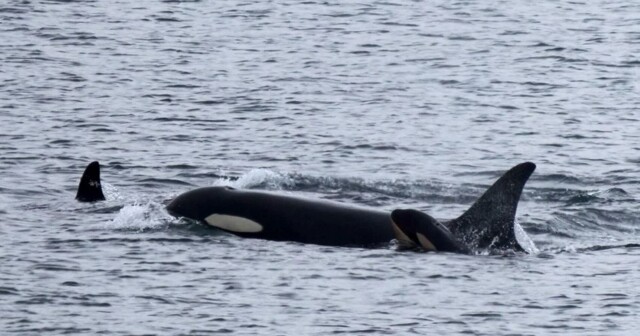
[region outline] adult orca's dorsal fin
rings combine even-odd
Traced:
[[[514,226],[515,216],[520,197],[525,184],[537,166],[529,161],[515,166],[505,173],[463,214],[459,217],[446,223],[451,232],[469,246],[479,249],[493,248],[498,249],[510,249],[518,251],[524,251],[515,238]]]
[[[94,161],[89,164],[86,168],[83,174],[79,184],[77,192],[76,199],[81,202],[92,202],[105,200],[101,185],[100,174],[100,166],[98,161]]]

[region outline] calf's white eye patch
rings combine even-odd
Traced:
[[[249,219],[242,217],[228,215],[212,214],[205,218],[205,221],[210,225],[230,232],[247,233],[253,233],[260,232],[264,229],[260,224]]]
[[[420,233],[416,233],[418,240],[423,248],[428,251],[437,251],[436,247],[431,243],[431,241],[422,234]]]
[[[415,244],[396,224],[395,222],[391,221],[393,231],[396,239],[402,248],[411,248],[416,245]]]

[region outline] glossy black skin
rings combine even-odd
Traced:
[[[391,212],[391,218],[396,227],[402,231],[411,241],[415,245],[424,247],[419,241],[417,234],[420,233],[435,247],[435,251],[461,253],[468,254],[472,253],[472,250],[456,238],[442,223],[425,213],[412,209],[398,209]]]
[[[246,190],[237,190],[226,187],[209,187],[192,190],[178,196],[166,208],[173,216],[202,221],[211,214],[231,215],[246,218],[258,223],[264,228],[261,232],[251,233],[231,232],[239,236],[245,237],[336,246],[368,246],[385,244],[395,238],[390,213],[376,210],[349,206],[343,204],[281,195],[265,192]],[[515,238],[514,223],[517,206],[524,185],[536,167],[532,162],[525,162],[513,167],[503,175],[464,213],[458,218],[443,222],[447,230],[463,244],[473,249],[491,249],[524,251]],[[451,241],[446,235],[440,238],[426,237],[432,242]]]
[[[287,241],[334,246],[374,246],[389,243],[394,237],[389,212],[350,206],[333,202],[295,197],[251,190],[238,190],[227,187],[206,187],[189,191],[176,197],[167,207],[168,212],[173,216],[202,221],[211,214],[231,215],[249,219],[263,226],[263,231],[254,233],[246,233],[230,232],[241,237],[266,239],[280,241]]]
[[[76,200],[80,202],[93,202],[105,200],[104,194],[103,194],[101,186],[100,171],[100,166],[98,161],[92,162],[86,167],[79,184],[76,196]]]

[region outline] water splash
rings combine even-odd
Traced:
[[[103,181],[101,182],[102,186],[103,193],[105,196],[106,200],[110,201],[115,200],[121,200],[123,199],[122,195],[117,188],[113,185],[109,183]]]
[[[234,180],[225,176],[214,181],[213,186],[230,186],[236,188],[240,188],[249,189],[253,188],[276,189],[281,189],[292,186],[294,184],[293,180],[290,176],[266,169],[254,169]]]
[[[518,222],[514,222],[514,231],[516,239],[520,245],[527,253],[532,254],[537,254],[541,251],[535,246],[535,244],[523,228]]]
[[[104,225],[104,229],[115,230],[128,230],[143,231],[147,229],[156,229],[165,226],[172,218],[164,210],[164,206],[156,202],[150,201],[145,204],[136,203],[129,205],[125,205],[112,220]]]

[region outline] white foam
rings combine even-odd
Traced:
[[[107,183],[103,182],[101,183],[102,187],[103,193],[106,199],[110,201],[113,200],[121,200],[122,196],[118,190],[114,185]]]
[[[161,204],[153,202],[149,202],[145,204],[139,204],[125,205],[118,213],[113,220],[104,225],[106,229],[117,230],[127,229],[128,230],[137,230],[141,231],[147,229],[157,228],[166,224],[171,219],[162,208],[163,208]]]
[[[215,181],[213,185],[216,186],[229,186],[240,189],[249,189],[255,187],[265,187],[269,189],[281,189],[286,186],[293,184],[293,180],[289,176],[266,169],[253,169],[236,180],[235,181],[227,178],[221,178]]]
[[[536,254],[540,252],[540,251],[535,245],[533,241],[518,222],[514,222],[514,231],[516,239],[520,245],[527,253],[532,254]]]

